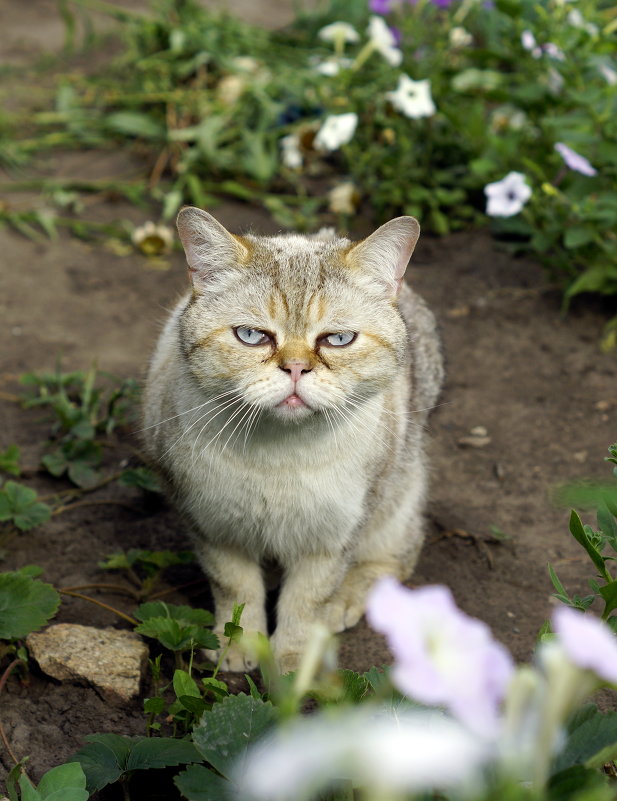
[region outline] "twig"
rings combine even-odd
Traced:
[[[101,607],[115,614],[124,619],[134,626],[138,626],[138,621],[128,615],[105,603],[89,596],[84,595],[80,593],[62,589],[58,589],[60,593],[68,596],[75,597],[88,601]]]
[[[8,665],[0,679],[0,693],[1,693],[8,680],[9,676],[16,667],[21,664],[25,665],[26,663],[21,658],[17,658]],[[8,754],[16,765],[20,765],[20,761],[13,752],[1,721],[0,722],[0,737]],[[27,776],[24,768],[22,766],[22,772]]]
[[[183,584],[178,586],[171,587],[153,594],[149,595],[149,600],[159,599],[165,596],[192,586],[205,583],[207,579],[201,578]]]
[[[100,589],[121,594],[127,595],[139,601],[138,593],[132,588],[119,585],[103,583],[92,583],[90,584],[78,585],[61,588],[61,591],[73,592],[85,589]]]
[[[52,516],[53,516],[81,507],[89,505],[111,505],[120,506],[132,512],[135,512],[134,507],[121,501],[111,500],[83,500],[75,503],[61,506],[52,511]]]

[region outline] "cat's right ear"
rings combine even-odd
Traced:
[[[196,290],[207,290],[221,287],[227,277],[248,259],[248,251],[239,238],[231,234],[209,213],[194,207],[185,207],[179,213],[177,219],[177,227],[185,252],[192,284]]]

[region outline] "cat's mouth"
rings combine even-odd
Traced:
[[[292,393],[277,405],[277,408],[295,410],[295,409],[308,408],[308,406],[304,400],[296,393]]]

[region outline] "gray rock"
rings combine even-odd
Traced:
[[[42,632],[29,634],[26,642],[30,652],[44,673],[61,681],[87,682],[96,688],[102,696],[113,703],[125,703],[139,693],[140,681],[148,658],[148,648],[139,636],[132,632],[110,628],[100,629],[74,624],[56,624]]]

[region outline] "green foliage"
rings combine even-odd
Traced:
[[[90,797],[86,787],[86,778],[84,772],[79,764],[66,763],[53,768],[44,774],[36,788],[25,775],[21,775],[18,783],[21,801],[86,801]],[[13,793],[16,799],[16,791],[14,785],[7,785],[9,794]]]
[[[202,761],[193,744],[187,741],[168,738],[128,737],[111,734],[93,734],[86,737],[87,744],[70,758],[70,762],[76,762],[80,764],[86,777],[88,791],[92,793],[137,770],[155,769]]]
[[[555,496],[558,503],[573,503],[585,508],[596,507],[597,529],[583,523],[579,515],[575,510],[571,510],[569,528],[572,536],[586,552],[597,572],[597,576],[603,584],[594,579],[589,582],[593,593],[584,597],[575,596],[570,597],[553,568],[549,563],[549,573],[552,583],[556,590],[556,597],[566,604],[585,611],[598,599],[604,604],[602,617],[617,632],[617,616],[611,615],[617,608],[617,582],[610,570],[610,563],[617,560],[617,483],[609,484],[588,482],[584,484],[571,484],[560,487]],[[617,444],[609,447],[610,456],[605,458],[608,462],[617,463]],[[605,555],[604,551],[608,546],[613,554]],[[617,480],[617,469],[613,467],[613,475]]]
[[[211,649],[217,649],[220,644],[215,634],[206,627],[213,624],[213,616],[209,611],[157,601],[143,604],[136,609],[135,616],[142,622],[134,629],[140,634],[157,639],[162,645],[170,650],[180,652],[200,647]]]
[[[26,531],[48,520],[51,516],[51,509],[48,505],[37,500],[37,493],[25,485],[9,480],[0,490],[0,521],[10,521],[22,531]]]
[[[20,452],[21,454],[19,447],[15,445],[10,445],[4,452],[0,452],[0,471],[3,471],[15,476],[19,476],[21,471],[19,466]]]
[[[600,768],[617,757],[617,712],[601,713],[594,704],[587,704],[577,711],[569,723],[566,743],[555,760],[554,771],[558,772],[577,765],[581,765],[590,768]]]
[[[153,471],[143,466],[135,468],[128,468],[123,471],[119,479],[119,483],[124,486],[133,487],[137,487],[149,492],[158,493],[162,491],[159,479]]]
[[[50,585],[42,582],[31,577],[32,570],[25,571],[0,573],[0,639],[11,640],[24,638],[31,632],[40,629],[56,612],[60,602],[60,598],[56,590]]]

